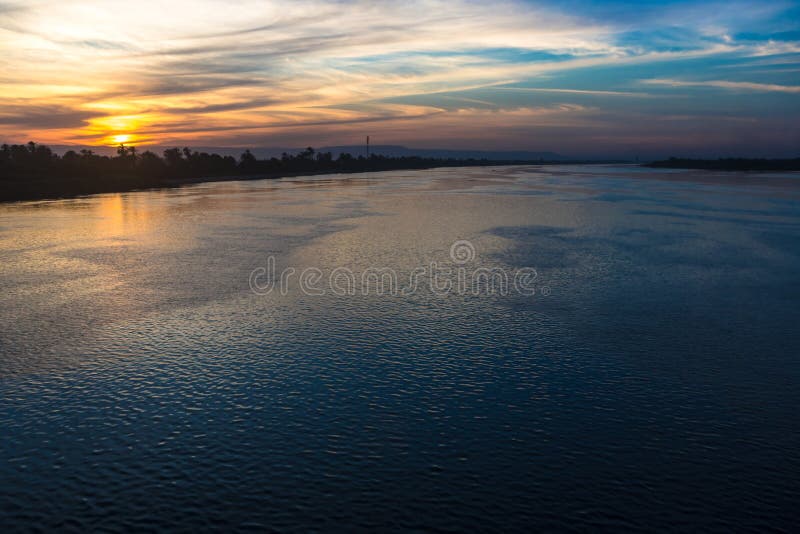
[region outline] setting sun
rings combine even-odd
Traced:
[[[114,143],[119,144],[123,144],[130,141],[131,140],[131,136],[127,134],[119,134],[121,135],[116,135],[112,136],[112,139]]]

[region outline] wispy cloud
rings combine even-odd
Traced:
[[[582,95],[605,96],[630,97],[640,97],[645,98],[654,96],[650,94],[641,92],[625,91],[597,90],[575,89],[554,88],[532,87],[498,87],[497,90],[502,91],[522,92],[543,93],[557,93]]]
[[[30,138],[61,143],[76,140],[108,144],[115,134],[128,133],[139,143],[239,142],[243,139],[273,139],[277,145],[306,134],[305,145],[336,135],[360,135],[368,128],[373,135],[410,143],[419,138],[413,131],[435,132],[444,141],[462,139],[471,119],[482,136],[498,143],[520,143],[519,129],[574,128],[577,136],[600,127],[594,118],[603,109],[623,125],[632,113],[662,117],[667,106],[674,115],[692,117],[696,107],[715,107],[720,116],[728,114],[724,100],[704,97],[703,85],[741,91],[795,94],[798,89],[778,76],[757,82],[689,82],[694,73],[717,65],[747,80],[748,64],[792,60],[800,45],[789,38],[800,23],[782,15],[798,7],[798,1],[737,0],[733,9],[723,3],[664,0],[632,8],[627,0],[592,1],[508,0],[493,4],[462,0],[390,0],[371,2],[332,0],[267,1],[243,0],[233,9],[226,0],[141,0],[134,5],[95,0],[32,0],[25,2],[0,1],[0,35],[5,47],[0,62],[0,137],[11,140]],[[737,38],[743,31],[769,36],[775,27],[783,38]],[[758,112],[738,100],[736,112],[746,117]],[[641,79],[660,90],[642,91]]]
[[[640,82],[650,85],[658,85],[674,87],[713,87],[734,90],[764,92],[795,93],[800,93],[800,86],[796,85],[785,85],[748,82],[718,80],[700,81],[691,81],[671,79],[647,79]]]

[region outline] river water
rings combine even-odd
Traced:
[[[0,523],[5,531],[44,529],[102,530],[222,528],[305,532],[338,529],[430,530],[619,529],[732,530],[797,527],[800,434],[796,412],[800,397],[800,175],[651,170],[629,166],[569,166],[442,169],[220,183],[56,201],[0,205]]]

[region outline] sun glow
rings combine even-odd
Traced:
[[[631,28],[622,0],[568,2],[582,7],[568,10],[554,0],[505,0],[499,4],[461,0],[412,0],[372,4],[348,0],[244,0],[242,9],[231,10],[228,0],[138,1],[134,11],[125,3],[102,0],[0,0],[0,66],[0,141],[107,147],[125,146],[321,146],[357,142],[369,131],[383,143],[415,145],[441,143],[455,146],[552,149],[593,154],[619,149],[625,156],[645,150],[670,151],[702,141],[712,151],[782,151],[793,158],[796,151],[798,86],[786,68],[796,62],[800,48],[793,16],[800,0],[773,2],[738,0],[732,13],[720,14],[715,2],[661,0],[649,3]],[[660,136],[650,133],[651,121],[658,121]],[[704,78],[702,71],[720,68],[713,78]]]

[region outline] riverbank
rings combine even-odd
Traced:
[[[524,164],[554,164],[547,162],[471,162],[465,161],[461,164],[451,161],[437,164],[388,168],[364,168],[311,170],[247,174],[235,174],[219,176],[200,176],[181,178],[151,178],[136,176],[124,176],[109,177],[98,180],[74,179],[67,178],[59,179],[0,180],[0,202],[4,203],[25,201],[66,199],[105,193],[117,193],[146,190],[178,188],[184,186],[198,183],[274,179],[331,174],[358,174],[372,172],[382,172],[394,170],[420,170],[436,168],[490,166]]]
[[[343,174],[403,170],[420,170],[445,167],[482,167],[503,165],[558,164],[565,161],[431,158],[412,156],[389,157],[377,154],[356,157],[342,152],[335,159],[330,152],[318,152],[310,147],[296,154],[282,154],[281,158],[257,159],[248,149],[237,159],[229,155],[211,154],[186,148],[173,148],[165,150],[162,157],[151,151],[140,152],[134,147],[118,146],[117,155],[112,157],[96,154],[90,150],[68,151],[61,156],[45,145],[30,142],[16,145],[3,144],[0,148],[0,202],[69,198],[93,194],[179,187],[188,184],[217,181],[271,179],[326,174]]]
[[[643,164],[645,167],[658,168],[711,170],[732,171],[800,171],[800,158],[788,159],[759,159],[745,158],[703,159],[675,158]]]

